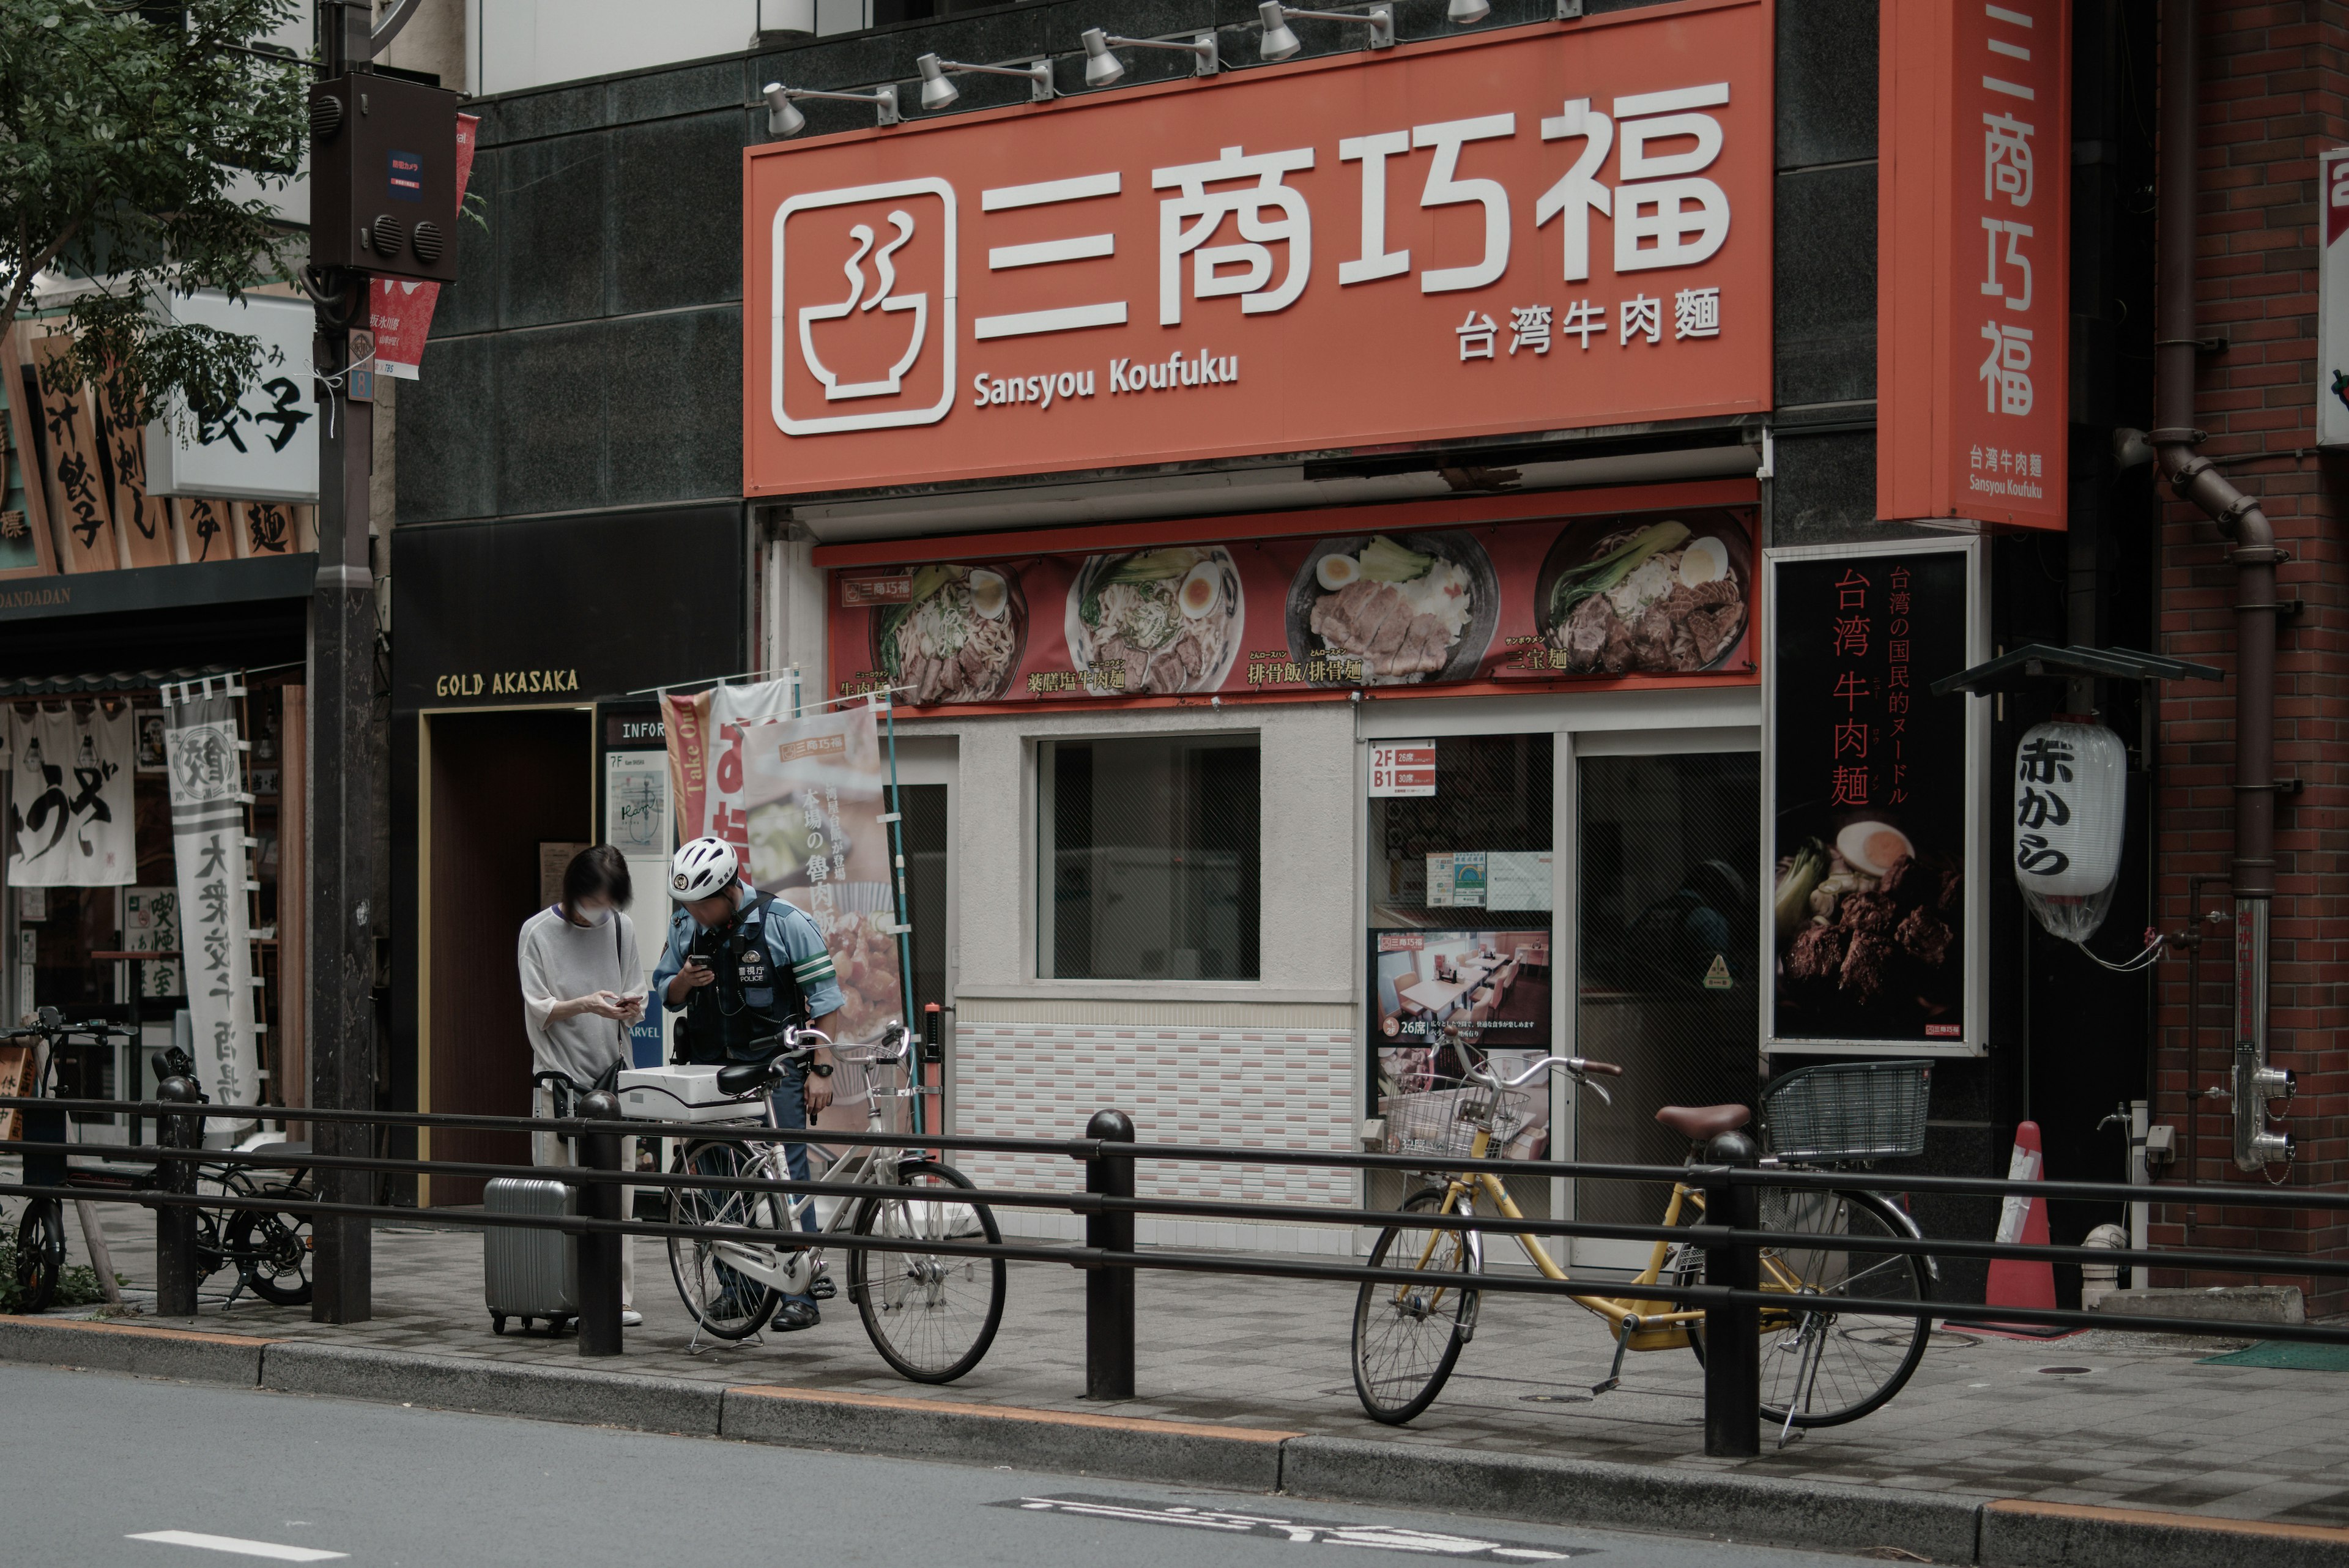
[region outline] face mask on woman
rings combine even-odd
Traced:
[[[574,921],[587,927],[599,927],[608,922],[613,912],[609,906],[595,907],[583,903],[574,907]]]

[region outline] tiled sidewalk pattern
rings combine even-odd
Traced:
[[[934,1390],[902,1382],[879,1361],[845,1299],[832,1302],[818,1329],[696,1354],[657,1242],[636,1241],[643,1328],[629,1331],[625,1358],[586,1364],[612,1371],[1282,1428],[1404,1443],[1518,1451],[1974,1495],[2166,1510],[2329,1525],[2349,1524],[2349,1382],[2329,1374],[2198,1365],[2230,1344],[2101,1332],[2048,1344],[1937,1332],[1918,1376],[1885,1411],[1742,1462],[1702,1456],[1700,1368],[1686,1351],[1632,1355],[1621,1390],[1593,1399],[1588,1388],[1605,1375],[1612,1346],[1598,1320],[1564,1303],[1520,1294],[1487,1293],[1478,1330],[1442,1399],[1413,1426],[1397,1431],[1364,1418],[1350,1386],[1347,1333],[1353,1293],[1340,1285],[1144,1272],[1139,1284],[1137,1400],[1109,1407],[1083,1402],[1083,1291],[1080,1272],[1050,1264],[1013,1264],[1003,1330],[987,1360],[961,1383]],[[482,1302],[481,1233],[422,1221],[377,1231],[374,1320],[345,1328],[311,1324],[307,1312],[243,1302],[222,1314],[226,1275],[208,1281],[197,1328],[561,1366],[582,1366],[574,1339],[492,1335]],[[152,1231],[142,1210],[109,1205],[105,1213],[118,1266],[151,1302]]]

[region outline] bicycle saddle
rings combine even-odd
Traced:
[[[721,1067],[716,1078],[717,1088],[721,1095],[730,1097],[738,1097],[750,1094],[761,1087],[771,1078],[779,1075],[775,1062],[771,1059],[766,1061],[731,1064]]]
[[[1658,1123],[1695,1141],[1705,1141],[1716,1136],[1745,1127],[1751,1120],[1750,1109],[1744,1105],[1726,1104],[1696,1107],[1668,1106],[1660,1108],[1654,1115]]]

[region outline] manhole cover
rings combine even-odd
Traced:
[[[2086,1366],[2043,1366],[2037,1370],[2041,1375],[2056,1376],[2080,1376],[2091,1374],[2094,1369]]]

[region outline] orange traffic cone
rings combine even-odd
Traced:
[[[2027,1261],[1993,1259],[1989,1265],[1985,1305],[2054,1310],[2057,1305],[2052,1263],[2043,1259]],[[2003,1200],[1996,1239],[1999,1243],[2046,1246],[2050,1239],[2045,1201],[2041,1197],[2009,1194]],[[2010,1181],[2039,1181],[2043,1176],[2044,1158],[2040,1131],[2036,1124],[2028,1120],[2018,1125],[2008,1176]],[[2065,1337],[2082,1330],[1984,1320],[1950,1323],[1947,1326],[2008,1336],[2044,1339]]]

